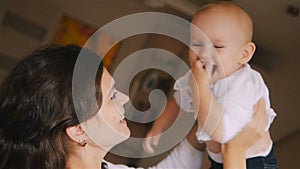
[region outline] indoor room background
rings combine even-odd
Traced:
[[[2,81],[8,73],[20,59],[32,50],[49,43],[56,43],[63,44],[74,43],[82,46],[93,33],[106,24],[121,17],[138,12],[148,12],[153,11],[173,14],[189,21],[200,6],[214,0],[87,0],[0,0],[0,81]],[[254,23],[254,41],[258,47],[251,64],[254,68],[261,72],[269,88],[272,107],[276,111],[277,116],[271,127],[271,135],[274,141],[276,155],[281,168],[297,168],[299,157],[297,153],[300,149],[300,99],[299,89],[300,85],[300,59],[299,55],[300,51],[300,0],[230,0],[245,9],[252,16]],[[178,41],[166,36],[153,34],[142,34],[130,37],[116,44],[108,53],[104,61],[110,72],[114,72],[122,60],[134,52],[147,48],[158,48],[167,50],[175,54],[188,64],[188,47]],[[148,96],[153,89],[161,89],[167,97],[171,96],[174,79],[165,72],[154,69],[148,69],[137,74],[130,82],[130,97],[132,105],[140,111],[146,111],[150,106]],[[135,166],[148,166],[156,162],[169,152],[149,159],[143,159],[127,158],[109,154],[107,158],[117,162],[121,162]],[[138,123],[129,121],[129,126],[132,130],[132,136],[139,137],[144,137],[152,123]],[[115,43],[114,37],[108,34],[101,34],[97,40],[104,45],[110,45]],[[129,153],[137,153],[141,151],[141,146],[132,147],[128,146]],[[148,118],[157,114],[144,114],[143,118]],[[130,72],[135,65],[131,64],[126,71]],[[153,54],[153,58],[161,59]],[[167,64],[168,60],[161,60]],[[124,81],[129,80],[124,77]]]

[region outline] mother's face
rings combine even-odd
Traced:
[[[125,120],[124,119],[124,114],[125,112],[124,108],[124,104],[128,102],[129,98],[128,96],[121,92],[115,89],[115,82],[111,75],[110,75],[106,69],[104,69],[102,79],[102,84],[101,84],[103,96],[102,104],[100,110],[105,119],[110,125],[113,128],[120,133],[124,135],[128,135],[129,137],[130,132],[129,128],[128,128]]]
[[[101,107],[99,111],[95,116],[88,120],[82,123],[82,125],[85,130],[87,134],[91,139],[92,141],[102,148],[108,151],[110,149],[114,146],[127,139],[130,135],[130,131],[124,118],[124,104],[128,102],[129,99],[128,96],[115,89],[115,83],[112,77],[105,68],[102,77],[101,87],[103,96],[102,99],[102,103]]]

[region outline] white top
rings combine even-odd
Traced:
[[[253,113],[253,106],[257,103],[260,98],[264,99],[266,103],[266,109],[268,117],[268,124],[265,130],[268,130],[276,114],[270,106],[269,93],[268,89],[263,80],[262,76],[255,70],[251,69],[250,65],[247,64],[239,70],[235,72],[229,76],[218,81],[213,85],[210,86],[213,94],[216,100],[221,104],[223,108],[222,127],[223,130],[222,143],[226,143],[232,138],[239,132],[240,132],[247,123],[251,121]],[[174,97],[177,103],[184,111],[189,112],[194,112],[192,104],[191,93],[191,89],[189,85],[189,81],[191,74],[191,70],[182,77],[177,80],[173,89],[178,90],[174,93]],[[207,141],[212,139],[206,134],[202,128],[199,128],[196,135],[199,141]],[[267,152],[262,153],[266,154]],[[269,151],[269,149],[265,151]]]
[[[180,144],[173,149],[169,155],[155,166],[148,168],[151,169],[184,169],[182,168],[191,169],[198,169],[201,167],[202,163],[203,156],[203,152],[196,149],[185,139],[180,143]],[[133,167],[129,167],[125,165],[119,164],[115,164],[105,161],[108,165],[108,169],[134,169]],[[139,169],[143,169],[141,168],[136,168]]]

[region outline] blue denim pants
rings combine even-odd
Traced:
[[[278,169],[278,167],[277,160],[276,160],[273,148],[273,146],[270,152],[266,157],[262,157],[262,156],[250,158],[246,160],[247,169]],[[211,163],[210,169],[223,169],[223,164],[219,163],[216,162],[209,157],[209,159]]]

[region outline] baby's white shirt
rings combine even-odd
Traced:
[[[269,93],[268,89],[260,73],[252,69],[251,69],[250,65],[247,64],[240,69],[229,76],[218,81],[213,85],[210,86],[210,87],[215,98],[223,107],[222,127],[223,131],[222,142],[220,143],[225,143],[234,137],[237,133],[241,131],[246,124],[251,121],[253,113],[253,106],[257,103],[260,98],[264,99],[266,103],[266,109],[268,117],[268,124],[266,128],[266,132],[268,130],[276,114],[270,106]],[[181,108],[183,110],[187,112],[194,112],[191,96],[191,89],[189,84],[189,80],[191,75],[191,70],[182,77],[177,80],[173,89],[178,90],[174,93],[174,97],[177,103]],[[199,141],[207,141],[212,139],[205,132],[200,126],[196,134]],[[266,150],[267,152],[262,152],[256,155],[268,154],[270,150],[270,145]],[[252,154],[247,156],[247,158],[256,156]],[[218,162],[220,162],[219,159],[215,159],[211,157]]]

